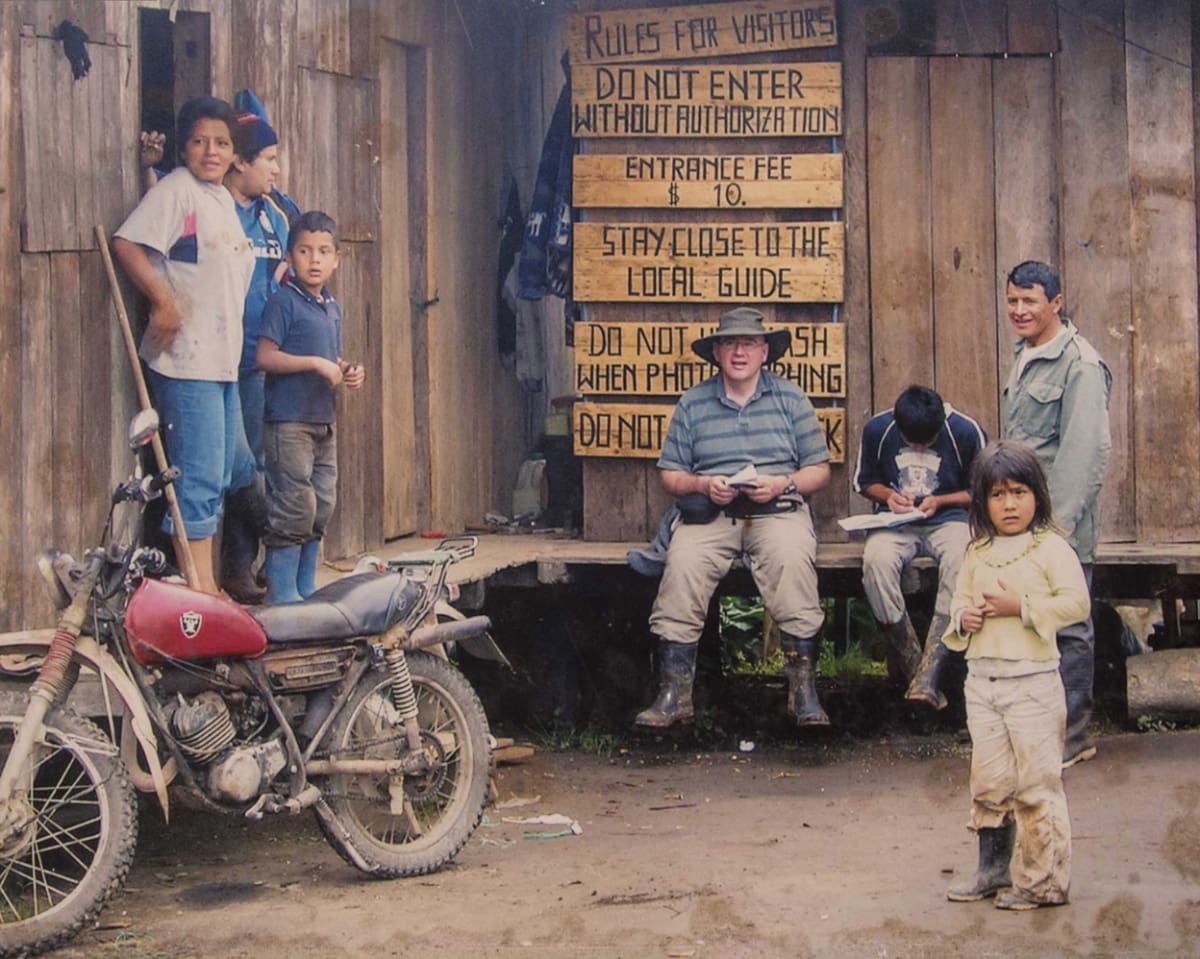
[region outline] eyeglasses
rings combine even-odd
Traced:
[[[740,348],[744,352],[750,353],[755,349],[766,346],[765,338],[758,336],[736,336],[732,337],[723,337],[718,339],[716,344],[717,348],[722,348],[732,352]]]

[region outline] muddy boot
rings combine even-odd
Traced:
[[[916,672],[922,657],[922,649],[921,644],[909,617],[906,613],[898,622],[891,624],[881,624],[892,647],[896,652],[903,677],[906,682],[912,679]]]
[[[677,643],[659,638],[657,650],[660,688],[654,703],[636,715],[635,725],[657,728],[667,728],[677,723],[690,722],[694,716],[693,699],[693,689],[698,643]]]
[[[971,902],[995,895],[1002,889],[1011,886],[1010,865],[1015,835],[1015,822],[1010,822],[998,828],[981,828],[977,830],[979,842],[979,861],[976,875],[964,885],[952,887],[947,891],[947,899],[957,902]]]
[[[948,617],[941,614],[935,614],[927,634],[925,647],[919,664],[905,695],[906,700],[925,703],[938,710],[944,709],[947,704],[946,696],[938,690],[939,675],[944,664],[951,654],[950,650],[942,643],[941,639],[949,625]]]
[[[265,503],[259,479],[249,486],[227,493],[225,498],[221,548],[221,587],[236,602],[256,606],[264,601],[265,591],[257,584],[252,568],[258,556],[259,540],[265,521]]]
[[[783,671],[788,681],[787,711],[799,726],[830,726],[829,718],[820,704],[815,684],[815,668],[820,646],[820,634],[809,638],[800,638],[781,631],[781,643],[784,653],[784,664]]]

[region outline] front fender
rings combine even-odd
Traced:
[[[136,755],[126,758],[134,782],[142,791],[155,791],[166,817],[169,809],[166,786],[176,773],[173,761],[164,766],[159,762],[156,734],[140,690],[118,661],[89,636],[79,636],[75,651],[92,669],[98,677],[107,702],[107,687],[111,686],[121,701],[124,711],[123,729],[131,730],[144,756],[149,769],[148,774],[139,768]],[[32,680],[34,664],[39,665],[55,634],[54,628],[0,634],[0,666],[4,659],[22,651],[27,653],[27,661],[16,678],[27,676]]]

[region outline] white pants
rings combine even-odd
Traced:
[[[990,678],[969,672],[964,689],[972,751],[970,777],[972,800],[972,821],[975,828],[1000,828],[1010,817],[1016,820],[1016,842],[1011,868],[1013,888],[1029,900],[1045,903],[1066,903],[1070,880],[1071,852],[1071,829],[1061,769],[1067,706],[1058,670],[1010,678]]]

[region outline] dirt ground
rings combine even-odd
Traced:
[[[1018,914],[944,900],[944,886],[975,866],[975,839],[966,829],[968,747],[945,734],[851,744],[835,741],[764,750],[694,753],[667,739],[607,758],[575,752],[543,753],[497,771],[499,800],[454,864],[428,878],[389,882],[364,881],[325,844],[310,816],[252,824],[177,807],[168,828],[150,805],[143,808],[141,843],[127,886],[92,929],[58,954],[63,957],[293,957],[297,959],[414,956],[568,959],[572,957],[860,957],[1027,956],[1200,956],[1200,730],[1105,736],[1096,759],[1066,772],[1074,839],[1074,874],[1070,906]],[[557,828],[504,820],[557,813],[575,819],[583,832],[568,837],[532,838]]]

